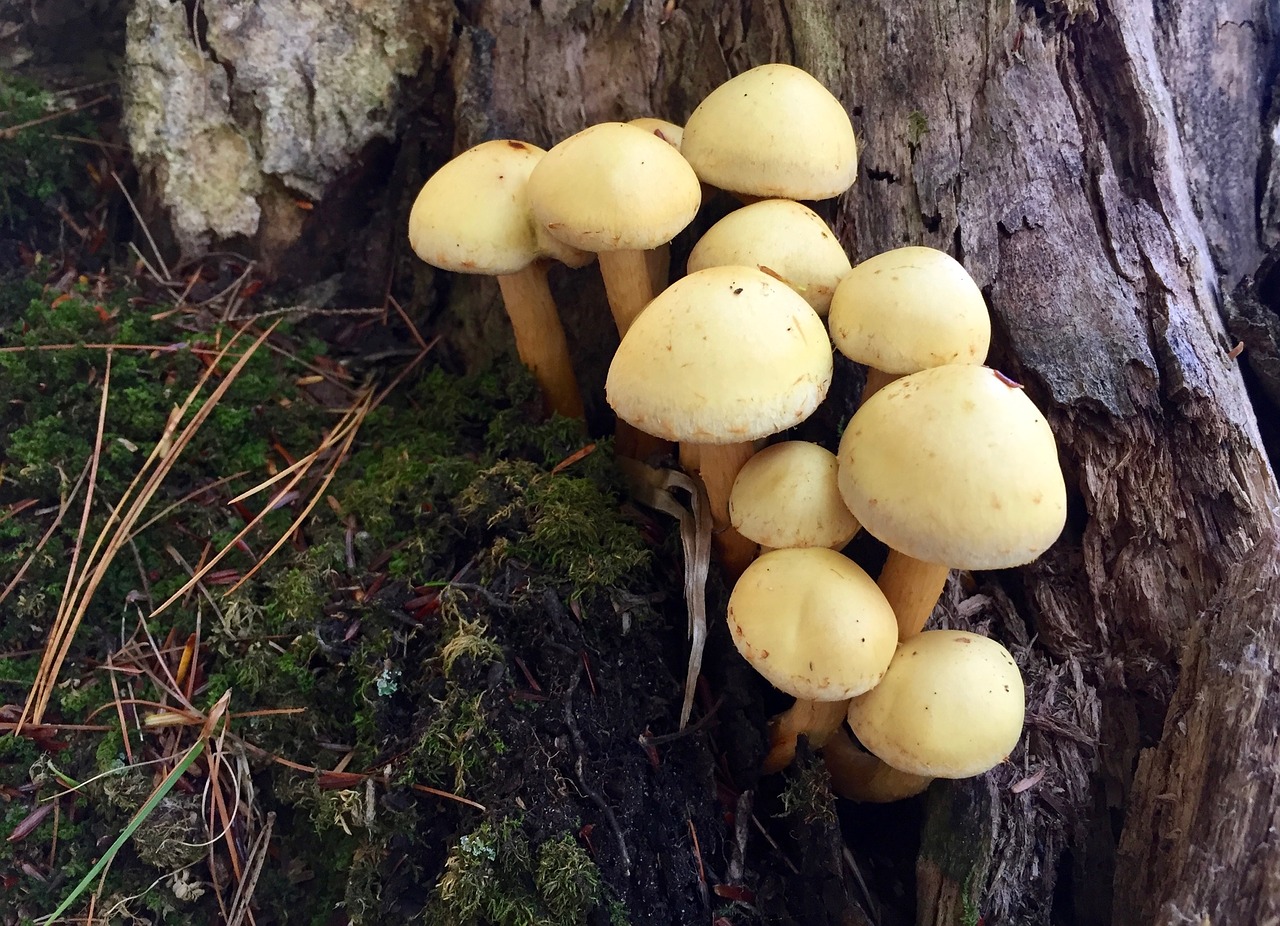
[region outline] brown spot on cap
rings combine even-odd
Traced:
[[[507,143],[510,147],[519,150],[526,150],[528,146],[524,143],[519,141],[509,140]]]

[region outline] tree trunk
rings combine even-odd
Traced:
[[[935,786],[929,799],[918,873],[918,922],[1108,923],[1261,922],[1280,906],[1274,854],[1247,857],[1254,845],[1269,844],[1278,780],[1273,666],[1280,654],[1276,533],[1280,496],[1220,313],[1222,293],[1251,273],[1278,236],[1269,92],[1276,68],[1270,6],[1262,0],[957,4],[922,0],[596,1],[475,0],[416,18],[419,77],[399,105],[419,107],[392,178],[413,189],[448,154],[492,137],[518,137],[546,146],[594,121],[655,115],[682,122],[708,90],[749,66],[788,61],[811,71],[847,104],[862,144],[860,182],[826,212],[855,261],[902,244],[927,244],[957,255],[987,294],[996,329],[990,362],[1024,383],[1056,432],[1073,499],[1067,531],[1050,552],[1030,568],[952,581],[943,605],[951,624],[986,629],[1013,647],[1029,681],[1028,735],[1008,764],[975,781]],[[244,116],[237,99],[253,99],[250,68],[227,69],[227,103],[217,136],[245,135],[248,171],[230,233],[251,237],[274,267],[288,266],[290,247],[319,242],[295,214],[277,229],[267,204],[303,175],[314,190],[357,168],[251,160],[273,126]],[[491,284],[469,280],[452,283],[449,310],[457,342],[476,356],[506,344]],[[578,347],[597,344],[582,381],[598,393],[610,343],[602,293],[577,277],[559,286],[575,294]],[[188,247],[220,232],[165,197],[174,157],[159,145],[142,151],[156,201],[182,217]],[[365,249],[345,269],[378,283],[406,281],[403,248]],[[402,222],[405,192],[390,192],[380,221]],[[229,0],[204,0],[212,31]],[[163,10],[154,0],[137,0],[136,15]]]

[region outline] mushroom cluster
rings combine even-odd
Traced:
[[[521,141],[492,141],[464,153],[426,182],[410,218],[410,242],[421,258],[444,269],[495,274],[503,285],[521,357],[539,379],[553,412],[580,416],[582,407],[559,320],[545,290],[545,262],[552,257],[578,268],[596,257],[621,341],[609,369],[604,396],[619,419],[619,452],[634,455],[678,443],[681,466],[702,479],[709,499],[717,556],[733,587],[726,615],[735,647],[773,685],[797,699],[773,722],[765,772],[789,765],[799,735],[824,752],[838,792],[862,800],[889,800],[919,792],[932,778],[975,776],[1003,760],[1018,741],[1023,723],[1023,684],[1013,657],[995,641],[959,630],[924,630],[951,569],[1006,569],[1032,561],[1055,541],[1065,522],[1066,490],[1051,429],[1019,384],[985,365],[992,329],[982,292],[957,261],[932,247],[902,247],[853,265],[832,229],[806,204],[846,193],[857,175],[857,144],[846,108],[809,73],[775,63],[749,70],[712,91],[682,127],[653,119],[595,125],[544,151]],[[863,400],[839,439],[837,452],[803,441],[766,442],[809,418],[827,395],[833,373],[833,347],[868,370]],[[694,220],[706,187],[721,188],[746,204],[711,227],[692,249],[686,275],[670,283],[668,243]],[[841,551],[862,528],[890,549],[877,580]],[[523,308],[516,293],[536,289],[537,312]],[[623,441],[624,426],[653,442]]]

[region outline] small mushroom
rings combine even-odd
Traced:
[[[540,233],[529,208],[525,184],[545,151],[531,144],[514,140],[497,140],[480,144],[448,162],[425,183],[414,202],[408,222],[408,239],[418,258],[438,268],[454,272],[496,276],[513,329],[518,355],[540,384],[552,410],[567,417],[583,418],[583,407],[564,332],[547,281],[547,258],[556,258],[575,268],[589,263],[592,255],[565,245]]]
[[[937,778],[961,778],[979,775],[1003,761],[1019,742],[1026,710],[1023,679],[1011,654],[996,641],[976,634],[951,629],[923,632],[900,645],[879,685],[850,702],[848,722],[861,743],[886,765],[909,774]]]
[[[756,266],[786,283],[803,296],[821,317],[826,317],[836,287],[851,268],[850,262],[835,234],[813,210],[792,200],[772,199],[759,201],[732,212],[711,227],[693,248],[688,261],[689,272],[719,265],[737,265]]]
[[[864,402],[881,387],[899,376],[939,365],[984,363],[991,335],[989,312],[979,287],[959,263],[943,251],[925,247],[903,247],[877,255],[855,266],[840,282],[832,299],[828,321],[835,347],[847,357],[868,367],[868,379],[862,395]]]
[[[736,477],[729,500],[729,516],[734,527],[745,537],[768,549],[808,547],[844,548],[858,531],[859,525],[840,495],[837,480],[837,457],[819,445],[804,441],[784,441],[762,449],[746,462]]]
[[[873,688],[881,679],[896,649],[896,625],[891,609],[873,580],[855,563],[835,551],[819,547],[777,550],[764,554],[746,569],[731,592],[726,618],[736,649],[775,687],[814,706],[812,715],[787,714],[785,729],[774,729],[773,736],[793,741],[797,735],[808,734],[814,746],[821,746],[826,732],[837,727],[845,716],[845,700]]]

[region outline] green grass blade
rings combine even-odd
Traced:
[[[78,899],[109,864],[124,844],[154,810],[206,747],[206,740],[203,738],[194,743],[181,760],[153,792],[100,859],[52,914],[42,919],[43,924],[57,920]]]

